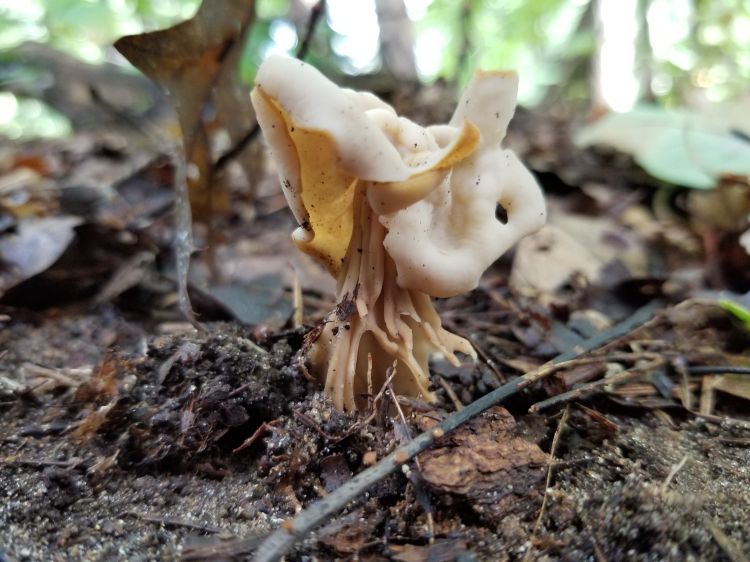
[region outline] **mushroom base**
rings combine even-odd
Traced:
[[[377,392],[385,382],[388,369],[395,365],[396,373],[391,380],[395,393],[431,401],[435,398],[429,390],[428,358],[434,353],[441,353],[454,365],[461,364],[455,352],[461,352],[476,359],[475,351],[468,341],[444,329],[428,294],[403,288],[396,284],[396,267],[382,245],[386,232],[368,203],[361,186],[355,200],[354,229],[349,247],[337,277],[337,307],[328,317],[318,338],[312,345],[308,356],[314,374],[324,381],[326,393],[331,396],[336,407],[343,410],[364,409],[368,397]]]

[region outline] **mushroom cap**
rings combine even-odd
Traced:
[[[484,271],[521,238],[539,229],[547,219],[543,197],[533,177],[513,152],[498,148],[484,151],[453,169],[449,176],[426,198],[390,215],[382,216],[380,220],[388,231],[383,244],[396,265],[398,285],[423,292],[436,297],[449,297],[475,289]]]
[[[404,288],[418,290],[434,296],[449,296],[475,288],[483,271],[521,237],[541,227],[546,217],[542,193],[531,175],[512,152],[499,147],[515,108],[517,77],[513,72],[478,72],[464,92],[450,123],[423,128],[397,115],[392,108],[371,94],[340,88],[308,64],[287,57],[271,56],[260,66],[252,96],[258,120],[275,159],[287,201],[300,225],[292,237],[302,250],[320,259],[336,276],[351,241],[354,194],[360,188],[388,231],[384,244],[396,266],[398,284]],[[495,218],[498,203],[507,211],[507,224]]]
[[[360,181],[381,182],[385,191],[391,182],[402,182],[451,166],[473,152],[480,141],[478,127],[468,122],[452,130],[438,147],[424,130],[405,119],[398,117],[392,108],[371,94],[339,88],[313,67],[295,59],[275,55],[266,59],[259,69],[251,97],[259,123],[277,164],[284,194],[295,217],[301,226],[293,233],[293,239],[302,250],[323,262],[332,274],[336,275],[350,242],[353,225],[352,207],[356,186]],[[399,185],[398,195],[401,207],[421,197],[425,186],[432,188],[435,184],[423,180]],[[407,140],[414,148],[408,158],[398,150]],[[408,192],[417,189],[416,193],[408,198]]]
[[[450,136],[451,130],[461,123],[476,123],[480,133],[479,145],[474,153],[456,164],[428,196],[408,206],[381,217],[381,222],[388,230],[384,245],[396,264],[398,285],[439,297],[447,297],[473,290],[486,269],[521,238],[541,228],[546,220],[546,210],[542,192],[532,175],[513,152],[500,146],[515,110],[518,80],[514,72],[480,72],[476,73],[462,94],[449,126],[434,126],[426,129],[437,141]]]

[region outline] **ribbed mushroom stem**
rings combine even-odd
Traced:
[[[443,329],[438,315],[428,295],[399,287],[396,282],[396,267],[382,245],[386,232],[368,203],[364,185],[360,185],[354,203],[354,231],[337,280],[337,307],[328,317],[318,339],[312,346],[309,356],[314,373],[324,381],[326,393],[331,396],[337,408],[347,410],[364,407],[369,389],[379,389],[384,382],[386,370],[396,361],[397,373],[393,378],[394,392],[431,401],[433,396],[429,389],[428,359],[432,353],[441,353],[454,365],[461,363],[454,353],[461,352],[476,358],[475,352],[468,341]]]

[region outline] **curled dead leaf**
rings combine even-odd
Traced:
[[[194,215],[198,220],[210,217],[212,211],[229,208],[227,193],[215,193],[211,184],[213,166],[210,148],[209,124],[203,120],[206,112],[213,102],[217,123],[233,122],[229,136],[240,135],[233,125],[238,123],[249,128],[255,120],[250,103],[239,103],[239,96],[246,96],[237,71],[237,62],[244,46],[244,39],[254,18],[254,0],[206,0],[201,5],[194,17],[167,29],[120,38],[115,44],[116,49],[147,76],[162,86],[178,117],[188,169],[190,201]],[[231,117],[222,113],[230,112]]]
[[[10,288],[35,275],[44,271],[55,263],[61,256],[75,237],[75,227],[81,224],[82,220],[76,217],[66,216],[36,219],[31,217],[19,223],[16,232],[7,234],[0,238],[0,296]]]

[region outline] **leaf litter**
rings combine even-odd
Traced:
[[[254,202],[244,186],[222,187],[235,204],[228,212],[208,213],[221,236],[210,237],[200,224],[195,224],[196,248],[212,243],[218,267],[198,252],[186,285],[205,330],[198,332],[176,312],[170,214],[177,164],[166,146],[142,148],[142,135],[87,133],[64,142],[4,147],[2,175],[0,248],[10,248],[40,221],[58,225],[53,245],[24,245],[23,266],[10,250],[2,254],[6,294],[0,299],[0,500],[0,556],[10,559],[53,559],[63,551],[72,559],[248,559],[273,529],[294,529],[294,517],[413,442],[408,436],[430,431],[431,443],[414,462],[399,462],[314,532],[302,535],[287,559],[437,560],[734,559],[748,547],[749,425],[747,307],[722,309],[717,303],[729,290],[750,291],[740,240],[748,225],[741,212],[728,224],[722,200],[744,201],[743,180],[731,179],[730,196],[715,188],[711,205],[657,184],[623,154],[572,146],[568,121],[520,112],[510,135],[551,195],[552,225],[572,241],[562,251],[539,240],[502,259],[474,293],[438,303],[448,326],[472,339],[482,361],[456,368],[434,359],[436,405],[380,394],[366,418],[334,411],[297,361],[307,333],[332,305],[314,267],[297,261],[286,236],[291,218],[272,203]],[[602,334],[654,298],[664,299],[654,320],[547,373],[543,385],[530,386],[446,434],[435,428],[475,401]],[[199,73],[200,84],[225,79],[217,49],[172,36],[142,62],[169,66],[162,55],[188,41],[182,52],[209,57],[213,73]],[[292,277],[301,283],[305,327],[292,320]],[[205,87],[195,94],[190,124],[205,115]],[[235,45],[218,18],[213,34],[217,45]],[[234,143],[253,128],[251,119],[230,134]],[[203,146],[188,157],[216,165]],[[404,420],[392,417],[397,402],[405,407]],[[565,425],[558,422],[563,403],[570,414]],[[197,19],[207,26],[208,2]],[[548,402],[541,414],[528,410]]]

